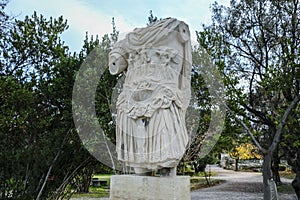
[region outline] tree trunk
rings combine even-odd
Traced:
[[[89,193],[89,189],[92,178],[93,170],[92,170],[86,169],[88,170],[83,170],[83,173],[82,171],[81,176],[79,184],[80,185],[79,190],[80,193]]]
[[[300,198],[300,170],[298,170],[298,171],[295,178],[292,183],[292,185],[296,194],[299,200]]]
[[[273,178],[276,184],[276,185],[280,185],[282,184],[279,173],[279,169],[280,159],[278,155],[279,151],[278,153],[278,149],[277,147],[273,153],[273,161],[272,170]]]
[[[292,183],[292,185],[296,194],[299,200],[300,198],[300,150],[297,151],[296,161],[292,169],[293,169],[293,170],[296,174],[296,176]]]
[[[263,176],[264,194],[264,200],[278,200],[278,198],[276,186],[275,182],[274,182],[271,168],[272,156],[272,152],[268,151],[264,154],[263,171]]]
[[[238,165],[239,163],[239,159],[237,159],[239,158],[235,159],[235,171],[239,171]]]
[[[185,162],[183,161],[182,171],[182,175],[185,175]]]

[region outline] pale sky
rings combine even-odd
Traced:
[[[48,18],[51,16],[56,17],[63,15],[64,19],[68,20],[69,29],[63,34],[62,38],[70,48],[71,51],[79,52],[83,44],[86,32],[90,35],[97,35],[101,38],[105,33],[111,33],[112,29],[111,21],[114,16],[116,25],[121,35],[132,30],[136,27],[144,27],[147,23],[150,10],[152,10],[154,15],[159,18],[172,17],[176,18],[185,22],[189,25],[192,35],[192,40],[196,40],[195,33],[196,30],[201,30],[203,24],[207,24],[211,23],[211,18],[210,5],[216,1],[220,4],[225,5],[229,5],[229,0],[10,0],[10,1],[5,11],[10,15],[17,16],[18,19],[22,19],[27,15],[32,15],[34,11]]]

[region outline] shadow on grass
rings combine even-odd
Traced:
[[[215,186],[221,184],[225,182],[224,180],[214,179],[209,180],[209,185],[206,179],[202,177],[191,177],[190,188],[191,186],[191,191],[192,191],[204,188]]]

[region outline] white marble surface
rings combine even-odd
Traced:
[[[116,134],[116,147],[118,155],[118,159],[124,162],[128,166],[133,167],[141,171],[154,170],[162,168],[175,168],[185,152],[189,139],[185,123],[185,113],[189,103],[191,91],[190,86],[191,64],[191,47],[189,27],[183,22],[173,18],[167,18],[154,23],[147,27],[134,29],[133,31],[126,35],[125,39],[117,42],[110,53],[109,60],[109,67],[111,74],[116,74],[124,72],[126,77],[122,93],[119,95],[117,103]]]
[[[190,200],[190,176],[161,177],[142,176],[132,175],[116,175],[111,177],[111,181],[110,200]]]

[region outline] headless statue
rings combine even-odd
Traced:
[[[144,28],[136,28],[131,32],[122,40],[116,43],[109,55],[109,65],[110,73],[114,75],[123,72],[125,73],[125,80],[122,91],[117,100],[116,137],[116,148],[119,160],[123,162],[126,166],[133,167],[136,174],[145,175],[150,174],[154,171],[160,170],[162,175],[168,175],[172,176],[176,175],[176,167],[185,152],[189,139],[185,123],[185,113],[190,101],[191,51],[190,33],[188,26],[183,22],[173,18],[167,18],[151,24]]]

